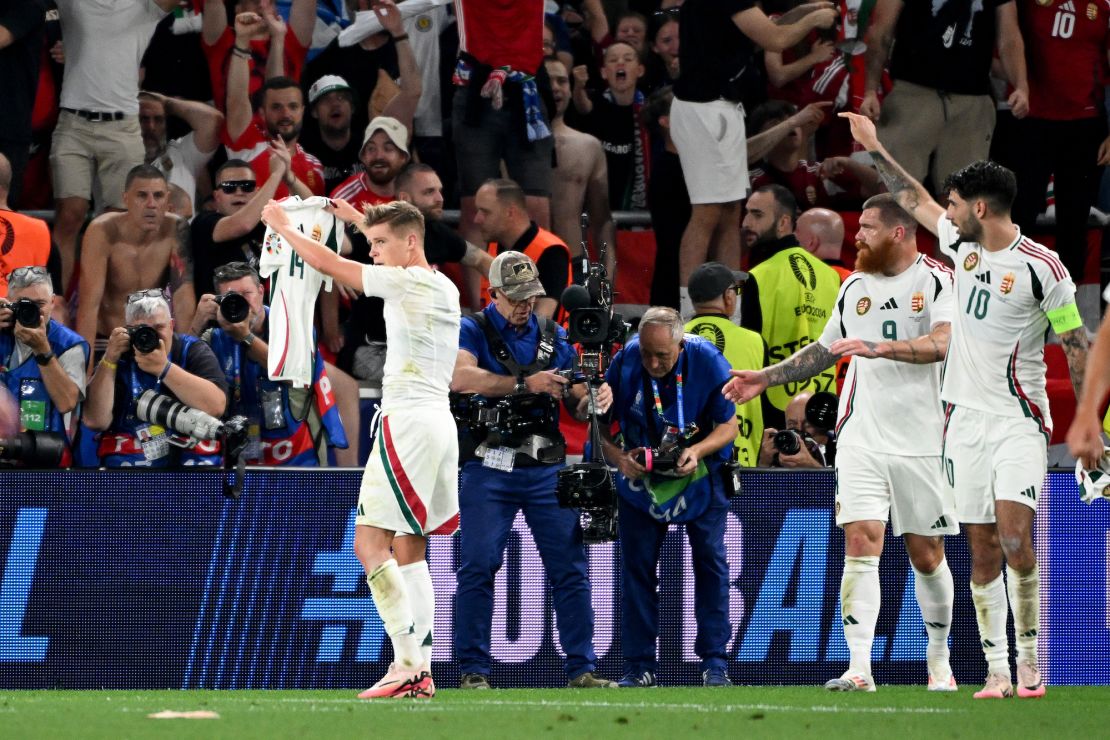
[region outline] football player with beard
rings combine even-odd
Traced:
[[[735,371],[722,393],[739,404],[755,397],[771,386],[811,377],[846,355],[861,357],[850,365],[838,412],[836,521],[845,533],[845,563],[841,585],[841,614],[851,660],[847,672],[825,684],[833,691],[876,691],[871,671],[871,651],[881,599],[879,565],[888,517],[895,535],[902,537],[915,574],[915,591],[928,635],[929,691],[956,691],[947,644],[953,604],[953,579],[944,555],[942,534],[959,534],[953,491],[943,483],[941,459],[944,416],[939,399],[940,363],[947,351],[953,308],[952,272],[948,267],[916,251],[916,221],[890,194],[880,194],[865,202],[857,238],[857,270],[845,280],[821,337],[782,362],[757,371]]]

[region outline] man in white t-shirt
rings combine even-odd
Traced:
[[[724,393],[740,403],[759,396],[768,385],[799,381],[833,365],[840,357],[850,353],[876,359],[857,359],[850,364],[838,410],[836,467],[837,471],[836,523],[845,530],[845,562],[841,585],[842,624],[851,656],[847,672],[825,684],[834,691],[876,691],[871,669],[871,651],[881,600],[879,564],[888,516],[896,536],[902,536],[914,571],[915,592],[929,639],[927,653],[930,691],[955,691],[947,644],[952,616],[953,588],[951,572],[945,559],[942,535],[959,533],[953,497],[941,476],[942,413],[940,403],[940,360],[947,348],[953,308],[951,269],[917,252],[914,219],[887,193],[868,199],[859,220],[857,270],[844,280],[821,338],[780,363],[758,371],[734,371]]]
[[[178,0],[57,0],[65,42],[66,62],[61,93],[59,118],[53,137],[51,152],[56,211],[53,234],[62,258],[62,284],[58,287],[60,294],[65,292],[74,267],[78,233],[85,220],[94,191],[105,207],[123,209],[124,180],[130,168],[143,163],[143,148],[138,120],[139,67],[157,23],[179,4]]]
[[[297,230],[280,204],[272,201],[263,211],[263,221],[301,256],[305,264],[349,287],[383,299],[388,343],[384,370],[381,426],[366,468],[358,503],[354,548],[367,573],[372,596],[394,648],[395,660],[386,675],[373,687],[359,694],[360,698],[430,698],[435,691],[429,667],[434,619],[434,595],[425,555],[427,534],[451,534],[458,528],[458,441],[447,397],[458,351],[459,293],[450,280],[430,267],[423,252],[424,219],[413,204],[397,201],[367,208],[365,217],[346,202],[338,199],[331,211],[342,221],[355,224],[367,238],[374,266],[345,259]]]
[[[1047,470],[1047,445],[1052,430],[1045,384],[1044,341],[1050,327],[1055,331],[1065,353],[1075,389],[1082,388],[1088,342],[1075,301],[1075,284],[1055,253],[1023,236],[1009,217],[1017,186],[1013,173],[995,163],[981,160],[949,175],[941,190],[949,196],[946,210],[882,148],[870,118],[842,112],[850,122],[854,138],[869,152],[885,184],[901,205],[936,236],[942,249],[954,259],[955,301],[951,339],[942,374],[941,398],[945,405],[943,464],[949,487],[954,491],[958,517],[965,526],[972,558],[971,590],[988,670],[987,683],[975,698],[1005,698],[1013,695],[1006,628],[1008,599],[1016,636],[1019,698],[1044,696],[1037,653],[1040,620],[1040,578],[1031,535],[1037,501]],[[1000,572],[1005,557],[1006,584]]]
[[[186,193],[195,213],[199,178],[203,178],[204,186],[200,196],[203,201],[211,192],[211,182],[203,171],[219,145],[224,116],[216,108],[200,102],[167,97],[158,93],[143,91],[139,99],[139,122],[145,153],[144,163],[153,165],[165,174],[168,184],[178,186]],[[176,116],[189,125],[191,131],[182,138],[167,140],[166,120],[168,116]]]

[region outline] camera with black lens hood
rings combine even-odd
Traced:
[[[23,468],[56,469],[60,467],[67,448],[66,438],[63,433],[37,431],[25,431],[8,438],[0,438],[0,468],[19,466]]]
[[[249,316],[250,310],[250,306],[246,298],[238,292],[232,291],[214,297],[219,309],[220,313],[229,324],[237,324],[242,322]]]
[[[29,328],[36,328],[42,323],[42,317],[40,307],[35,301],[27,298],[21,298],[7,304],[7,306],[12,312],[14,321],[22,326]]]
[[[795,455],[799,453],[804,445],[812,457],[823,466],[832,465],[835,457],[835,427],[837,418],[838,400],[836,395],[823,391],[815,393],[807,402],[805,409],[805,418],[808,425],[827,437],[824,452],[812,435],[803,430],[787,429],[777,432],[772,439],[772,445],[776,451],[771,465],[779,465],[778,454]]]
[[[159,348],[160,338],[157,332],[153,327],[143,324],[127,327],[132,349],[136,352],[143,354],[147,354]]]

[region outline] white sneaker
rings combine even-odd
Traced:
[[[929,676],[927,688],[928,691],[947,692],[954,692],[958,690],[957,682],[949,669],[947,679],[938,679],[931,672]]]
[[[1020,698],[1039,698],[1044,696],[1046,692],[1045,686],[1041,680],[1039,670],[1036,665],[1028,662],[1020,662],[1017,667],[1018,680],[1017,695]]]
[[[832,691],[843,692],[859,691],[862,692],[875,692],[876,688],[872,677],[862,674],[845,673],[842,677],[828,681],[825,685],[825,689]]]
[[[993,673],[988,675],[984,688],[972,695],[974,699],[1001,699],[1012,698],[1014,694],[1012,683],[1009,675]]]

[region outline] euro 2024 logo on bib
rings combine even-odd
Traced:
[[[977,252],[971,252],[966,257],[963,264],[965,271],[971,271],[979,264],[979,256]]]
[[[856,308],[857,314],[861,316],[868,312],[872,304],[871,298],[865,296],[857,301]]]

